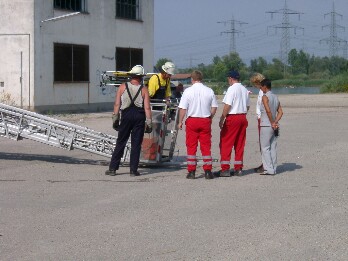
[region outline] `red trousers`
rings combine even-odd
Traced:
[[[246,130],[248,126],[248,122],[245,114],[231,114],[226,117],[225,122],[221,130],[220,137],[220,154],[221,158],[220,162],[222,171],[229,170],[230,168],[230,162],[232,150],[233,146],[235,152],[234,169],[238,170],[243,168],[243,162],[244,150],[246,138]]]
[[[203,160],[203,170],[212,170],[211,144],[211,124],[212,120],[209,118],[198,118],[190,117],[185,121],[186,129],[186,136],[187,158],[187,171],[195,171],[197,163],[196,156],[197,149],[198,145],[198,141],[200,144],[200,148]]]

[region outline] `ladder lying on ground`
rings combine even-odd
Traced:
[[[0,103],[0,136],[6,137],[17,141],[25,138],[67,150],[78,149],[108,157],[111,157],[113,151],[115,146],[117,137],[92,130],[91,129],[66,122],[33,112]],[[162,106],[164,110],[153,111],[153,132],[149,134],[144,134],[144,142],[143,140],[140,162],[150,165],[172,160],[177,136],[177,102],[170,105],[163,103],[152,103],[151,106]],[[123,162],[129,162],[130,150],[131,145],[129,140],[123,156]]]
[[[0,135],[17,141],[24,138],[36,141],[49,145],[69,150],[75,149],[79,149],[104,156],[110,157],[116,142],[116,137],[92,130],[86,127],[82,127],[33,112],[28,111],[0,103],[0,110],[1,114],[0,119]]]

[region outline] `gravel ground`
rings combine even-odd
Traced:
[[[348,180],[347,176],[348,140],[347,130],[348,108],[348,94],[320,95],[278,95],[284,110],[278,145],[278,174],[274,176],[261,176],[253,172],[253,168],[260,164],[255,109],[256,96],[252,96],[246,145],[244,175],[239,177],[187,180],[185,166],[175,161],[183,160],[185,153],[184,131],[180,131],[173,163],[149,168],[141,168],[142,177],[129,177],[128,167],[122,167],[118,175],[114,177],[103,175],[110,159],[79,150],[67,151],[28,140],[15,141],[0,137],[0,260],[348,260]],[[115,135],[110,125],[110,113],[56,115],[60,119],[106,133]],[[219,160],[219,133],[218,122],[222,109],[221,105],[213,122],[213,158]],[[219,162],[214,162],[214,170],[219,170]],[[201,166],[197,172],[203,174]]]

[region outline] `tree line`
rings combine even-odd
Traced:
[[[348,92],[348,60],[344,58],[336,56],[330,57],[319,57],[306,53],[302,50],[292,49],[288,54],[288,64],[284,64],[281,60],[274,58],[270,63],[262,57],[259,57],[250,61],[249,67],[243,62],[238,53],[233,52],[221,57],[217,56],[214,57],[211,64],[206,65],[202,63],[193,68],[178,69],[178,73],[190,73],[192,70],[197,69],[203,72],[205,80],[213,84],[214,89],[219,93],[225,88],[226,79],[225,75],[231,69],[235,69],[239,71],[244,84],[250,86],[249,78],[252,73],[257,72],[261,73],[273,81],[273,86],[316,86],[321,87],[321,92]],[[157,68],[166,61],[171,61],[170,59],[162,58],[156,64]]]

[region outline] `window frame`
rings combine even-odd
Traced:
[[[79,12],[86,13],[88,12],[87,5],[87,0],[53,0],[53,8],[55,9],[67,11]],[[77,7],[76,3],[78,3],[80,7],[81,8],[77,8],[76,5]],[[73,6],[72,8],[72,3],[75,3],[75,8]],[[70,8],[66,6],[70,3]],[[64,3],[66,4],[63,4]]]
[[[115,18],[118,19],[124,19],[128,20],[141,21],[140,2],[140,0],[115,0]],[[131,2],[135,1],[135,3]]]
[[[90,56],[89,49],[89,45],[74,44],[60,43],[54,43],[53,50],[53,83],[81,83],[90,82],[90,66],[89,62]],[[64,51],[64,49],[71,49],[71,53],[69,55],[69,51]],[[77,72],[80,78],[77,78],[76,76]],[[68,77],[64,79],[65,76],[68,75]],[[58,56],[60,59],[56,60]],[[85,55],[82,54],[85,52]]]
[[[120,47],[116,47],[115,52],[115,58],[116,56],[115,63],[115,67],[117,71],[129,71],[133,66],[138,65],[143,65],[144,57],[144,49],[140,48]]]

